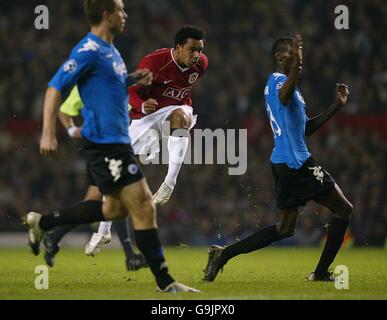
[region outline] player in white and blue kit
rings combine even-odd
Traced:
[[[50,82],[45,96],[42,137],[40,143],[41,155],[51,156],[56,154],[58,145],[55,134],[55,127],[58,109],[62,98],[70,91],[73,86],[77,84],[84,106],[82,111],[83,123],[81,134],[84,140],[82,154],[86,157],[88,173],[105,197],[105,202],[95,200],[85,201],[75,207],[56,211],[44,216],[35,212],[28,213],[25,220],[29,229],[30,245],[35,254],[39,253],[38,248],[44,232],[61,225],[89,223],[99,221],[124,219],[130,214],[132,219],[137,245],[155,277],[159,291],[168,292],[197,292],[199,291],[176,282],[169,273],[157,231],[156,212],[151,192],[131,148],[128,130],[129,121],[127,88],[132,79],[143,85],[149,85],[153,76],[148,71],[140,70],[129,76],[121,56],[113,44],[114,36],[123,31],[127,17],[122,0],[85,0],[85,12],[92,30],[72,51],[68,60],[64,63]]]
[[[267,113],[274,136],[274,146],[271,158],[271,163],[277,197],[277,205],[280,215],[280,221],[278,225],[273,225],[262,229],[246,239],[225,248],[214,246],[210,247],[208,264],[205,270],[204,280],[213,281],[222,267],[232,258],[240,254],[254,251],[267,246],[274,242],[294,235],[299,207],[305,205],[308,201],[313,200],[329,208],[333,213],[332,220],[328,229],[327,241],[320,260],[315,271],[309,276],[309,280],[318,281],[334,281],[332,274],[328,270],[342,244],[352,210],[352,205],[345,197],[329,173],[322,168],[311,156],[306,144],[305,137],[316,131],[339,110],[346,104],[349,92],[347,86],[343,84],[337,84],[336,101],[320,115],[312,119],[308,118],[305,110],[306,106],[300,90],[297,86],[297,80],[302,68],[302,37],[298,35],[294,38],[280,38],[273,44],[273,56],[275,60],[277,72],[270,74],[264,93]]]

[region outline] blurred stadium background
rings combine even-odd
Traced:
[[[301,32],[304,40],[304,69],[300,84],[310,115],[316,115],[333,101],[335,82],[342,81],[350,86],[350,103],[324,128],[310,139],[311,152],[335,178],[354,205],[354,212],[346,243],[358,246],[385,246],[387,225],[386,185],[387,181],[387,43],[385,38],[387,7],[384,0],[356,1],[313,1],[291,0],[262,1],[232,0],[127,0],[125,4],[129,15],[126,32],[115,41],[131,71],[135,68],[141,57],[157,48],[172,46],[175,31],[184,24],[196,24],[207,32],[205,50],[210,62],[209,70],[194,89],[194,108],[199,116],[197,128],[248,128],[248,172],[242,176],[228,176],[226,165],[184,165],[173,198],[158,214],[162,242],[171,245],[189,245],[227,244],[245,236],[261,226],[276,222],[277,218],[269,160],[272,144],[272,134],[264,110],[263,91],[266,79],[272,70],[270,55],[271,45],[275,38]],[[78,156],[76,143],[59,130],[60,154],[56,159],[43,159],[38,152],[43,95],[48,81],[74,45],[89,30],[82,12],[82,1],[16,1],[0,0],[0,147],[0,246],[12,245],[18,235],[26,236],[20,221],[20,216],[31,209],[44,212],[67,206],[81,200],[86,189],[84,163]],[[328,221],[328,211],[310,203],[300,216],[296,237],[279,245],[320,245],[324,234],[324,226]],[[34,27],[34,7],[39,4],[47,4],[50,14],[50,29],[38,31]],[[334,8],[340,4],[348,5],[350,15],[350,30],[335,30],[334,25]],[[152,190],[156,191],[165,175],[167,166],[146,166],[145,171]],[[89,228],[83,227],[77,230],[85,232]]]

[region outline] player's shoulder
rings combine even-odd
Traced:
[[[158,59],[163,60],[161,59],[169,58],[171,54],[171,48],[160,48],[146,55],[144,58],[149,59]]]
[[[201,53],[199,60],[197,63],[197,64],[202,71],[204,71],[208,68],[209,60],[208,62],[208,57],[203,53]]]
[[[96,36],[94,36],[90,33],[88,33],[84,38],[79,41],[77,45],[75,45],[72,51],[72,54],[79,56],[83,55],[92,56],[98,55],[99,50],[100,51],[101,47],[101,43]]]
[[[271,74],[270,77],[274,79],[276,81],[280,81],[287,78],[288,77],[284,74],[279,72],[275,72]]]
[[[270,74],[267,81],[268,85],[282,83],[285,81],[286,81],[287,77],[285,74],[277,72],[275,72]]]

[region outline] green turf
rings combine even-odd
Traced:
[[[206,248],[185,248],[167,248],[165,252],[172,274],[180,281],[203,291],[198,294],[163,294],[155,292],[155,284],[148,269],[132,272],[125,272],[123,252],[116,250],[105,250],[94,258],[86,257],[81,250],[62,250],[58,256],[55,268],[49,270],[49,290],[37,290],[34,285],[35,267],[43,262],[42,256],[35,257],[26,250],[0,249],[0,299],[387,299],[387,251],[382,249],[343,249],[336,259],[335,265],[343,264],[349,267],[349,290],[336,290],[333,283],[312,283],[304,280],[306,275],[313,269],[319,257],[321,249],[286,248],[268,248],[255,253],[241,256],[229,262],[223,271],[213,283],[205,283],[201,281],[203,269],[207,261]]]

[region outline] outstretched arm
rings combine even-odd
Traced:
[[[301,36],[297,34],[293,42],[292,49],[292,53],[293,59],[287,79],[279,91],[279,98],[282,104],[286,106],[292,97],[294,93],[295,88],[297,84],[298,77],[302,69],[302,40]]]
[[[336,101],[330,106],[322,113],[318,116],[311,119],[306,123],[305,134],[307,136],[309,136],[319,129],[322,126],[337,112],[346,104],[348,97],[349,93],[348,86],[342,83],[338,83],[336,86]]]

